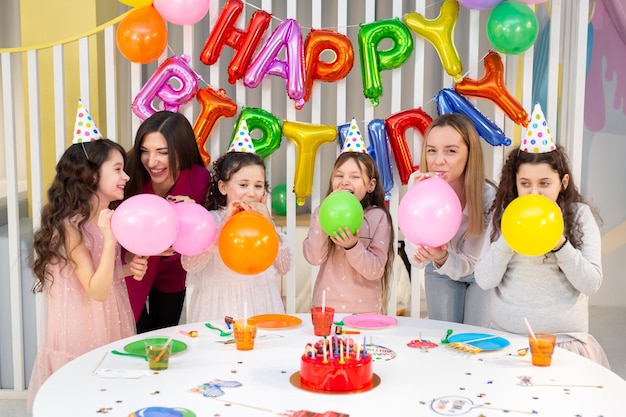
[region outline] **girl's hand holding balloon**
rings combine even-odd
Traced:
[[[349,227],[340,228],[330,236],[331,241],[336,244],[346,249],[351,249],[358,243],[359,233],[358,229],[355,234],[352,233]]]

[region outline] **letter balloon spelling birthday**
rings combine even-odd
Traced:
[[[249,67],[244,78],[244,85],[249,88],[255,88],[260,84],[266,75],[275,75],[285,79],[288,96],[294,101],[296,109],[301,109],[304,104],[304,52],[302,42],[302,35],[299,23],[294,19],[285,19],[274,31]],[[286,60],[277,59],[283,47],[285,51]]]
[[[197,118],[193,127],[196,138],[197,145],[204,163],[207,166],[210,162],[210,156],[206,149],[206,143],[218,119],[222,117],[232,117],[236,114],[237,106],[226,94],[225,90],[221,89],[216,91],[209,87],[197,90],[196,98],[201,105],[200,113]]]
[[[262,136],[257,139],[252,139],[252,141],[255,153],[262,158],[268,157],[280,147],[282,136],[281,123],[280,119],[264,109],[258,108],[252,108],[244,107],[241,112],[232,134],[231,139],[231,143],[240,129],[242,119],[246,121],[247,127],[249,132],[258,129],[262,131]]]
[[[368,152],[374,160],[379,171],[380,178],[384,188],[386,201],[391,199],[391,194],[394,184],[392,165],[387,132],[385,125],[385,121],[381,119],[373,119],[368,125],[368,134],[370,145],[368,148]]]
[[[166,110],[174,112],[178,112],[181,105],[186,103],[191,100],[196,93],[197,88],[200,77],[195,71],[188,66],[189,56],[184,55],[180,56],[174,56],[167,59],[161,64],[141,89],[135,98],[132,105],[132,109],[135,115],[143,121],[155,113],[160,110]],[[161,100],[163,105],[162,109],[155,107],[155,101],[157,98]],[[172,85],[170,81],[175,81],[177,86]]]
[[[282,132],[284,136],[295,143],[297,150],[296,169],[294,177],[294,189],[297,199],[297,204],[300,206],[304,205],[307,197],[311,194],[315,161],[318,148],[325,143],[330,143],[334,141],[337,134],[335,126],[310,124],[306,123],[285,121],[282,128]]]
[[[382,82],[381,71],[394,69],[400,67],[411,55],[413,48],[412,36],[407,28],[398,18],[394,18],[360,25],[358,39],[364,95],[368,98],[373,106],[378,106],[379,98],[382,94]],[[378,50],[379,45],[386,39],[390,39],[394,45],[385,50]]]
[[[443,67],[450,76],[452,76],[455,82],[459,82],[462,78],[462,73],[463,69],[459,55],[453,40],[453,34],[459,11],[459,6],[456,0],[445,0],[441,6],[439,15],[435,20],[430,20],[415,12],[411,12],[404,16],[404,23],[414,32],[430,42],[435,48],[440,58]]]

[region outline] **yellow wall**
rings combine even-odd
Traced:
[[[118,15],[118,2],[114,0],[20,0],[21,46],[26,47],[52,43],[76,36],[88,31]],[[54,138],[55,121],[54,116],[54,92],[52,75],[42,70],[39,78],[42,151],[43,158],[42,167],[44,176],[43,189],[47,188],[54,174],[55,159]],[[80,97],[79,76],[78,42],[73,42],[65,46],[64,50],[66,121],[65,119],[67,144],[71,143],[76,111],[77,102]],[[94,36],[90,40],[90,56],[89,60],[91,85],[90,90],[91,100],[87,107],[99,127],[105,120],[104,107],[104,99],[100,100],[99,80],[103,79],[103,69],[98,64],[99,55],[102,56],[102,39]],[[52,68],[52,48],[41,50],[39,57],[39,68]],[[28,79],[25,73],[24,80]]]

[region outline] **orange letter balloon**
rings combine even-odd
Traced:
[[[222,117],[233,117],[237,111],[237,106],[226,94],[225,90],[221,89],[216,91],[209,87],[197,90],[196,97],[201,105],[201,110],[194,125],[194,130],[198,147],[204,163],[207,165],[210,163],[210,156],[207,151],[205,145],[218,119]]]

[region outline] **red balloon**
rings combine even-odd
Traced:
[[[304,47],[305,59],[305,87],[304,100],[308,101],[310,98],[313,81],[318,80],[328,82],[333,82],[345,78],[352,69],[354,60],[354,51],[350,39],[346,36],[335,31],[329,30],[320,30],[312,29],[307,36]],[[320,60],[322,53],[328,49],[334,52],[335,58],[331,61],[324,61]]]
[[[209,87],[197,90],[196,97],[201,105],[201,109],[193,127],[196,138],[197,145],[204,163],[207,166],[210,162],[210,156],[205,147],[207,141],[218,119],[222,117],[232,117],[236,114],[237,106],[232,99],[227,96],[225,90],[221,89],[216,91]]]
[[[128,14],[120,23],[117,29],[116,36],[116,43],[121,54],[131,62],[146,64],[156,60],[164,51],[167,45],[167,29],[165,21],[153,7],[149,6],[135,9]]]
[[[433,120],[420,106],[420,108],[403,111],[390,116],[385,120],[390,144],[402,184],[406,185],[412,172],[418,170],[420,165],[413,165],[413,160],[406,138],[406,130],[413,128],[417,129],[423,137],[428,127]]]
[[[527,112],[515,98],[511,95],[506,86],[504,75],[504,68],[499,54],[494,51],[490,51],[484,59],[484,74],[482,78],[475,80],[465,78],[460,82],[455,85],[455,90],[460,94],[487,99],[500,107],[512,121],[527,127],[529,120]]]
[[[271,14],[261,10],[254,11],[246,31],[236,28],[236,23],[245,6],[241,0],[227,0],[200,54],[200,60],[206,65],[212,65],[216,63],[225,45],[232,47],[236,52],[233,56],[228,68],[228,81],[232,84],[245,75],[254,53],[261,42],[271,20]]]
[[[234,215],[223,227],[218,240],[219,251],[221,258],[227,267],[234,271],[243,275],[253,275],[261,273],[270,267],[276,259],[279,247],[279,237],[273,225],[264,217],[256,212],[244,211]]]

